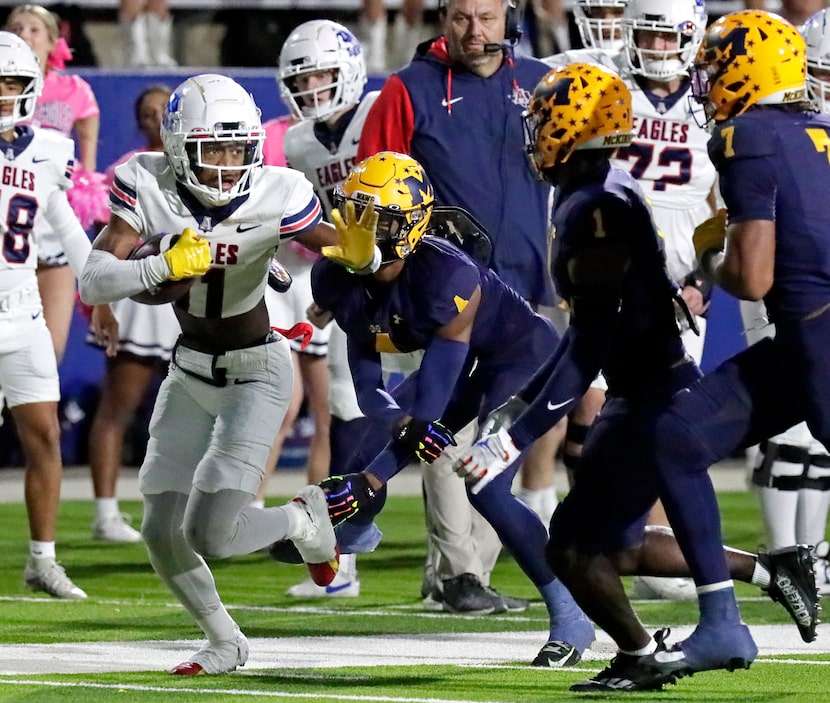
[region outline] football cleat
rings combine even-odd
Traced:
[[[324,490],[315,484],[302,489],[293,500],[291,504],[299,509],[303,518],[300,534],[291,538],[304,561],[314,582],[320,586],[327,586],[332,582],[338,572],[339,553],[333,528],[328,513],[328,506]]]
[[[719,626],[699,624],[688,638],[668,649],[664,648],[652,654],[640,658],[637,666],[644,666],[655,674],[667,678],[689,676],[700,671],[723,669],[730,671],[738,669],[748,669],[757,655],[758,650],[748,629],[743,623]]]
[[[570,691],[581,692],[645,691],[662,690],[664,683],[675,683],[675,677],[669,674],[664,675],[643,664],[645,657],[627,654],[620,652],[611,661],[610,665],[590,679],[574,684],[570,687]],[[670,632],[667,627],[658,631],[653,637],[657,644],[657,652],[665,651],[666,647],[664,641]]]
[[[291,540],[285,539],[273,543],[269,546],[268,551],[269,555],[275,560],[279,562],[291,564],[303,564],[303,559],[296,546]]]
[[[692,601],[697,599],[696,587],[693,580],[689,578],[681,578],[646,576],[635,576],[632,582],[631,596],[635,599],[652,600],[687,601]]]
[[[170,670],[171,674],[179,676],[192,676],[228,673],[245,664],[248,658],[249,648],[247,639],[238,627],[234,624],[234,639],[214,646],[209,643],[205,644],[191,659],[176,666]]]
[[[87,595],[83,590],[76,586],[66,574],[64,568],[53,559],[37,559],[31,558],[24,569],[24,580],[27,587],[35,591],[43,591],[56,598],[71,600],[80,600],[87,599]]]
[[[581,653],[574,647],[566,642],[558,640],[551,640],[544,645],[531,663],[532,666],[541,667],[558,668],[577,664],[581,659]]]
[[[796,624],[803,642],[810,642],[816,640],[816,627],[818,623],[819,598],[816,586],[812,548],[805,545],[798,545],[768,552],[760,551],[758,555],[758,562],[770,572],[771,583],[765,590],[772,600],[780,603],[787,611]]]
[[[142,541],[141,533],[129,524],[129,518],[123,514],[117,514],[106,518],[100,518],[95,521],[92,526],[92,535],[94,539],[117,543],[136,543]]]
[[[830,561],[827,560],[830,553],[830,544],[826,541],[822,541],[817,544],[814,552],[816,557],[814,565],[814,571],[816,575],[816,584],[818,591],[821,596],[830,595]]]

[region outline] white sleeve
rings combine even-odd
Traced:
[[[64,253],[75,276],[79,278],[91,248],[90,242],[75,214],[69,204],[65,190],[57,189],[50,194],[47,201],[47,207],[44,214],[49,224],[58,235],[60,239]]]
[[[166,260],[161,254],[138,260],[121,260],[110,253],[99,249],[92,249],[79,279],[79,290],[82,301],[89,305],[103,304],[126,298],[153,287],[168,279],[171,272]]]

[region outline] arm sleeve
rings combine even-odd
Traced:
[[[399,77],[393,73],[387,80],[373,105],[369,111],[362,131],[357,157],[358,162],[381,151],[394,151],[402,153],[410,153],[412,136],[414,132],[414,113],[409,93]]]
[[[134,295],[167,280],[170,274],[169,266],[162,255],[150,256],[140,260],[122,260],[105,251],[93,249],[89,255],[79,280],[79,288],[82,301],[89,305],[94,305],[112,302]]]
[[[442,417],[451,398],[465,364],[469,351],[469,344],[454,340],[450,340],[438,337],[433,337],[426,349],[418,372],[416,394],[411,415],[417,419],[427,421],[433,421]]]
[[[68,202],[66,191],[58,188],[49,195],[45,216],[52,229],[59,235],[63,249],[72,270],[76,278],[80,277],[91,248],[90,242]]]
[[[391,432],[393,426],[406,415],[386,389],[382,379],[382,368],[379,354],[368,350],[350,335],[347,343],[349,364],[360,409],[367,418],[380,424]]]

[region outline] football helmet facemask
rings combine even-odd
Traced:
[[[343,206],[348,199],[354,202],[357,215],[361,214],[367,202],[372,201],[379,216],[377,229],[376,242],[382,254],[382,263],[389,263],[406,257],[411,253],[427,229],[435,200],[433,188],[422,166],[410,156],[394,152],[380,152],[364,160],[354,167],[342,185],[336,187],[333,199],[334,205],[343,212]]]
[[[278,82],[282,99],[294,117],[301,120],[325,121],[333,115],[358,103],[362,95],[367,78],[364,56],[361,45],[353,33],[343,26],[330,20],[314,20],[302,24],[293,31],[283,45],[279,59]],[[322,71],[331,71],[331,83],[301,89],[297,82],[299,77]]]
[[[584,48],[599,49],[616,52],[621,50],[623,46],[622,37],[622,21],[623,11],[629,0],[577,0],[573,8],[574,16]],[[602,16],[608,13],[613,16]],[[614,10],[609,13],[608,8]]]
[[[39,62],[29,45],[15,34],[0,30],[0,78],[5,79],[11,78],[20,80],[24,86],[20,95],[9,95],[0,97],[0,104],[5,105],[11,104],[12,108],[10,113],[0,115],[0,131],[6,132],[20,123],[31,119],[34,112],[37,97],[42,93],[43,80]]]
[[[694,99],[705,107],[707,121],[721,122],[743,113],[751,106],[806,102],[806,46],[803,38],[796,28],[778,15],[763,11],[742,11],[724,15],[707,29],[695,60],[692,75],[692,91]]]
[[[630,91],[618,75],[600,66],[583,63],[574,63],[554,69],[546,74],[535,88],[527,111],[524,115],[525,133],[525,146],[533,167],[539,177],[544,179],[546,171],[568,160],[574,151],[594,149],[613,149],[630,145],[633,137],[633,122]]]
[[[231,78],[217,74],[203,74],[188,79],[176,88],[169,99],[162,118],[161,136],[167,158],[177,178],[200,202],[209,207],[221,206],[250,191],[253,170],[262,165],[262,147],[265,134],[261,124],[260,112],[249,93]],[[227,157],[216,158],[215,154],[223,151],[227,152],[241,151],[241,159],[228,164]]]
[[[707,17],[702,0],[630,0],[623,17],[623,38],[625,58],[632,72],[656,81],[666,81],[685,75],[694,60],[703,38],[707,22]]]
[[[818,12],[805,22],[801,29],[806,45],[807,79],[807,86],[810,96],[821,111],[826,113],[830,112],[830,9],[825,9]]]

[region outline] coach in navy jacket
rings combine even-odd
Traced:
[[[554,304],[553,288],[547,266],[547,241],[550,187],[535,178],[523,153],[524,136],[521,116],[538,81],[550,68],[534,58],[513,55],[512,44],[517,38],[512,14],[505,0],[448,0],[443,10],[444,36],[422,43],[410,64],[389,77],[367,118],[360,140],[358,161],[385,149],[410,154],[424,166],[440,203],[460,205],[472,213],[494,240],[492,268],[535,307]]]

